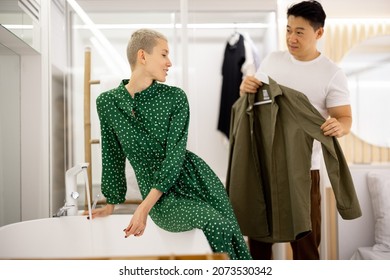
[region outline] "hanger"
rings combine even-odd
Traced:
[[[265,89],[263,89],[263,101],[259,101],[254,103],[253,106],[261,105],[266,104],[272,103],[272,100],[269,95],[267,90]]]
[[[272,100],[269,95],[267,90],[265,89],[263,89],[263,101],[256,102],[253,104],[254,106],[259,105],[267,104],[272,103]],[[269,77],[263,72],[259,70],[256,72],[255,77],[256,78],[261,81],[261,82],[265,84],[269,84]]]
[[[240,33],[237,30],[236,23],[233,24],[235,25],[233,34],[229,37],[229,43],[231,46],[235,45],[238,41],[240,37]]]
[[[236,30],[230,37],[228,41],[231,46],[235,45],[238,41],[240,37],[240,35]]]

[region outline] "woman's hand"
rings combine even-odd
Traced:
[[[162,195],[162,192],[154,188],[152,188],[148,195],[138,207],[134,213],[132,218],[128,226],[123,230],[125,233],[125,238],[131,235],[138,236],[142,236],[146,227],[147,217],[149,213],[152,208]]]
[[[129,237],[131,235],[138,236],[142,236],[144,233],[146,226],[146,221],[148,217],[149,212],[144,210],[141,204],[143,203],[141,203],[137,208],[134,213],[133,216],[130,221],[129,225],[123,230],[125,233],[125,238]]]
[[[114,204],[106,204],[105,206],[101,208],[97,208],[92,210],[92,219],[96,218],[97,217],[104,217],[112,214],[114,210],[115,206]],[[89,215],[89,214],[88,211],[84,211],[83,214],[84,215]],[[87,217],[89,220],[89,216]]]
[[[137,208],[132,217],[128,226],[124,229],[125,237],[126,238],[130,236],[131,235],[138,236],[142,236],[146,227],[147,222],[147,218],[149,211],[146,211],[142,204],[142,202]]]

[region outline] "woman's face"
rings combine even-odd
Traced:
[[[168,70],[172,66],[171,62],[169,58],[169,50],[167,41],[161,39],[157,39],[158,43],[153,49],[151,54],[145,53],[145,68],[146,70],[153,80],[156,80],[160,82],[165,82]]]

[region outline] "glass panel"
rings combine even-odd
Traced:
[[[21,164],[20,160],[21,156],[20,139],[21,132],[20,117],[20,57],[0,43],[0,226],[12,223],[19,222],[21,218],[21,202],[20,198],[21,190],[21,182],[20,178],[21,174]]]
[[[36,50],[39,51],[40,49],[40,44],[38,36],[39,32],[39,26],[33,22],[32,18],[23,11],[19,6],[17,0],[11,0],[7,1],[0,1],[0,24],[9,30],[15,35],[21,39]]]

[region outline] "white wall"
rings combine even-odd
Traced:
[[[0,226],[20,221],[21,209],[21,202],[20,198],[21,190],[21,184],[20,180],[21,168],[20,129],[20,60],[20,56],[7,49],[7,48],[0,44]]]
[[[58,108],[57,104],[64,101],[66,74],[68,70],[66,66],[66,41],[65,15],[59,5],[62,1],[57,1],[55,5],[50,1],[42,3],[40,8],[39,31],[36,35],[39,47],[39,52],[14,34],[1,26],[0,31],[0,42],[15,52],[20,58],[18,65],[19,73],[12,73],[12,64],[3,60],[1,65],[11,74],[13,79],[18,79],[18,84],[9,77],[2,85],[18,85],[20,89],[13,94],[5,90],[9,95],[2,105],[14,104],[15,98],[19,98],[16,105],[4,108],[3,113],[17,106],[18,110],[13,111],[15,116],[8,113],[5,119],[13,129],[18,129],[19,135],[14,135],[12,143],[20,149],[16,151],[9,143],[5,144],[8,152],[13,153],[12,161],[8,159],[8,165],[11,166],[15,160],[20,160],[19,169],[15,168],[6,172],[8,177],[13,176],[19,180],[19,184],[13,185],[14,193],[18,192],[16,201],[12,198],[16,195],[7,194],[4,198],[9,204],[13,204],[19,209],[7,214],[7,218],[18,214],[18,220],[27,220],[48,217],[59,207],[63,205],[64,196],[61,192],[64,188],[65,160],[64,125],[65,106]],[[2,135],[1,138],[3,142],[8,139]]]
[[[4,151],[2,158],[6,164],[2,178],[7,178],[5,187],[9,189],[1,194],[7,205],[12,205],[12,212],[7,209],[5,213],[6,217],[4,221],[8,223],[23,220],[33,219],[47,216],[50,202],[48,181],[49,175],[49,169],[45,167],[48,146],[44,144],[47,138],[48,127],[44,125],[48,120],[43,100],[44,94],[41,84],[41,56],[30,46],[1,26],[0,31],[0,43],[6,46],[14,52],[18,58],[16,62],[3,59],[1,65],[3,69],[1,96],[2,113],[6,114],[1,118],[7,126],[1,126],[8,132],[1,135]],[[10,178],[14,178],[11,183]]]
[[[21,208],[22,215],[20,220],[30,220],[49,216],[49,207],[50,203],[49,188],[49,169],[46,167],[48,163],[48,147],[47,142],[48,128],[45,124],[48,120],[47,104],[44,102],[45,98],[45,91],[42,90],[42,70],[41,56],[36,53],[22,55],[21,66],[21,100],[20,104],[21,108],[21,178],[22,186],[21,199],[22,203]]]
[[[361,18],[359,19],[368,18],[389,18],[390,14],[390,1],[386,0],[376,0],[366,1],[346,0],[340,1],[332,0],[320,0],[327,15],[327,18],[340,18],[338,19],[347,18]]]
[[[65,194],[65,172],[71,166],[67,166],[67,156],[68,152],[67,137],[66,133],[69,131],[68,123],[69,123],[66,106],[71,106],[68,102],[68,80],[70,76],[68,69],[68,46],[71,44],[67,42],[68,37],[67,30],[67,18],[65,6],[59,6],[53,2],[50,11],[50,26],[49,30],[50,34],[49,38],[50,50],[49,54],[50,60],[49,65],[51,74],[50,87],[50,165],[50,216],[56,213],[60,207],[64,206]]]

